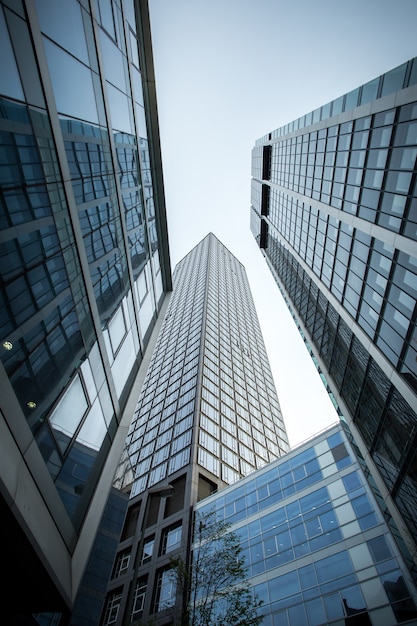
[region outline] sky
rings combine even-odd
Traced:
[[[334,408],[250,230],[251,151],[258,138],[372,79],[417,55],[417,0],[215,0],[149,0],[171,260],[172,268],[203,238],[211,231],[245,266],[259,318],[291,446],[295,446],[338,420]]]

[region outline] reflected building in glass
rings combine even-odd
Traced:
[[[0,36],[2,56],[0,67],[0,142],[1,394],[1,506],[8,570],[2,593],[19,604],[4,607],[4,613],[63,612],[70,611],[109,493],[144,376],[146,351],[152,351],[171,288],[171,280],[148,11],[146,2],[107,0],[80,2],[73,0],[6,0],[0,3]]]
[[[195,505],[196,524],[205,523],[209,537],[211,519],[226,522],[239,539],[250,589],[263,603],[259,611],[263,614],[262,626],[350,626],[392,626],[403,623],[415,624],[417,619],[416,590],[409,572],[365,476],[363,464],[359,461],[350,437],[339,424],[312,438],[309,442],[294,449],[284,456],[233,485]],[[198,551],[199,543],[194,543],[192,548]]]
[[[417,573],[417,483],[417,329],[417,193],[416,167],[417,147],[417,58],[404,64],[258,140],[252,152],[252,189],[251,228],[321,375],[338,408],[348,423],[383,498],[387,519],[393,519],[400,532],[399,542],[405,544],[412,556],[409,565],[415,578]]]
[[[121,463],[116,485],[121,490],[130,490],[130,500],[101,624],[122,624],[138,620],[143,623],[168,624],[172,619],[171,608],[182,599],[175,593],[170,574],[170,558],[174,553],[188,559],[192,507],[197,501],[251,473],[288,451],[288,441],[257,316],[244,267],[213,234],[208,234],[175,268],[173,280],[174,289],[126,442],[125,462]],[[174,494],[165,498],[166,485],[174,487]]]

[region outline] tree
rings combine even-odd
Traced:
[[[263,620],[258,610],[262,603],[257,597],[253,597],[246,575],[246,569],[238,535],[229,529],[230,525],[223,521],[216,520],[214,512],[196,518],[194,528],[194,546],[190,569],[180,557],[170,559],[178,590],[182,594],[184,605],[180,621],[182,626],[252,626],[258,626]]]

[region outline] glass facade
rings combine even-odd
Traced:
[[[122,535],[118,558],[123,559],[127,545],[143,566],[136,572],[131,568],[125,579],[119,620],[125,611],[128,596],[127,583],[135,576],[148,575],[148,590],[141,621],[157,619],[166,624],[170,619],[165,610],[182,599],[176,596],[169,567],[171,556],[181,554],[185,560],[189,549],[190,506],[216,489],[232,483],[270,462],[288,450],[288,440],[244,266],[210,233],[174,269],[174,289],[152,358],[126,442],[126,453],[120,465],[115,483],[123,490],[130,490],[130,507],[125,526],[129,531]],[[167,482],[175,487],[175,495],[165,501],[151,495]],[[113,605],[113,592],[119,587],[121,578],[115,575],[109,587],[109,607]],[[151,500],[155,507],[145,520],[146,503]],[[152,555],[144,551],[150,541],[153,547]],[[144,546],[139,540],[144,525]]]
[[[371,471],[376,467],[396,505],[391,511],[404,530],[411,552],[415,552],[417,529],[414,514],[417,506],[415,476],[417,440],[417,377],[416,324],[417,276],[416,231],[417,83],[417,59],[412,60],[310,114],[258,140],[253,151],[251,229],[315,359],[342,411],[350,423],[364,454],[368,451],[372,457]]]
[[[24,456],[33,439],[37,450],[25,464],[36,463],[30,471],[39,479],[45,465],[54,485],[46,499],[53,521],[63,519],[66,543],[74,549],[73,532],[80,532],[109,454],[114,470],[123,445],[117,440],[131,391],[143,375],[142,360],[171,281],[156,107],[152,99],[152,53],[147,26],[147,5],[129,0],[95,0],[91,3],[74,0],[32,0],[13,2],[0,2],[0,35],[3,59],[0,70],[0,299],[2,418]],[[112,471],[108,465],[107,489],[111,487]],[[55,504],[56,491],[62,504]]]
[[[211,481],[229,484],[279,456],[288,449],[287,437],[256,313],[243,266],[213,235],[209,235],[179,263],[174,272],[174,291],[142,390],[126,443],[130,462],[134,469],[134,478],[129,472],[120,484],[123,488],[133,480],[131,498],[174,474],[190,463],[194,442],[197,450],[197,464],[209,472]],[[198,436],[193,439],[197,424]]]
[[[393,625],[417,619],[415,588],[396,545],[373,496],[354,451],[341,426],[336,426],[234,485],[198,503],[194,509],[196,523],[202,520],[209,526],[211,518],[228,523],[229,529],[239,535],[251,590],[264,602],[261,608],[264,626],[280,625],[315,626],[330,624]]]

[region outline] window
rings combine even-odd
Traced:
[[[113,573],[113,579],[126,573],[129,565],[130,559],[130,550],[122,552],[118,554],[116,560]]]
[[[181,543],[182,533],[182,527],[181,523],[164,530],[163,533],[161,547],[161,554],[165,554],[170,552],[180,547]]]
[[[141,560],[141,564],[143,564],[148,563],[151,559],[153,553],[155,538],[156,537],[152,536],[148,538],[144,540],[144,542]]]
[[[138,619],[144,608],[145,599],[147,586],[147,577],[143,577],[138,579],[134,592],[132,612],[131,621]]]
[[[103,622],[103,626],[107,626],[117,622],[121,600],[122,594],[121,588],[113,592],[108,596],[106,605],[105,614]]]
[[[155,604],[155,612],[158,612],[173,606],[175,602],[175,578],[171,569],[166,569],[158,571],[157,575],[156,587]]]
[[[88,403],[82,382],[78,374],[68,387],[59,403],[53,412],[49,420],[60,447],[62,453],[65,453],[71,438],[75,433],[87,411],[88,407]]]

